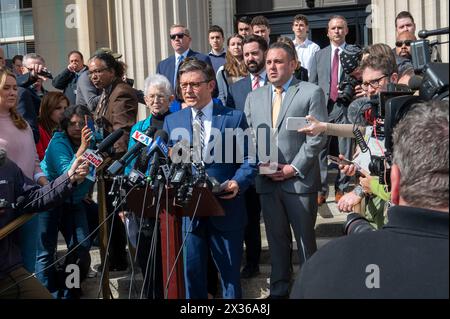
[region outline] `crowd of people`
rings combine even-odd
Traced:
[[[168,147],[177,145],[179,129],[186,129],[189,143],[198,143],[200,162],[211,156],[215,159],[205,164],[206,173],[223,185],[223,193],[217,199],[225,212],[225,216],[182,218],[185,295],[187,299],[205,299],[219,296],[226,299],[242,298],[241,279],[258,276],[261,251],[260,219],[263,215],[271,259],[270,298],[363,298],[448,297],[448,102],[419,103],[396,128],[392,172],[392,186],[389,192],[368,170],[366,154],[356,145],[353,131],[357,127],[374,153],[384,152],[383,140],[372,127],[379,121],[372,113],[368,101],[372,96],[393,89],[406,91],[414,70],[410,48],[416,34],[414,18],[404,10],[395,19],[396,48],[380,43],[363,48],[346,42],[349,29],[344,16],[330,16],[326,33],[331,43],[322,49],[308,37],[309,21],[305,15],[296,15],[292,23],[293,39],[284,36],[272,42],[270,22],[263,16],[238,18],[235,33],[226,37],[221,26],[210,26],[207,36],[212,50],[207,54],[190,49],[193,36],[185,25],[177,24],[170,27],[170,40],[174,54],[159,62],[155,74],[148,75],[142,91],[133,87],[133,80],[127,78],[125,61],[121,61],[122,55],[101,47],[86,61],[77,49],[68,53],[68,66],[51,81],[58,91],[49,92],[42,86],[50,77],[44,57],[35,53],[12,57],[11,68],[6,67],[4,52],[0,47],[0,149],[6,152],[7,160],[0,159],[0,198],[14,204],[19,196],[31,201],[53,188],[53,192],[28,206],[18,205],[20,213],[42,211],[12,234],[0,239],[0,298],[80,298],[80,288],[66,288],[55,263],[58,232],[62,233],[70,253],[65,264],[77,263],[84,279],[91,268],[89,250],[96,240],[92,233],[98,224],[98,208],[92,192],[97,176],[82,160],[82,155],[118,129],[125,133],[112,145],[111,158],[116,161],[135,145],[134,132],[148,133],[152,138],[159,129],[168,133]],[[109,271],[125,271],[134,261],[129,258],[133,251],[143,274],[145,298],[164,299],[160,226],[154,218],[141,218],[140,212],[131,212],[125,203],[119,214],[112,198],[107,196],[106,209],[111,216],[109,255]],[[342,161],[335,182],[335,202],[341,212],[358,212],[381,230],[335,241],[317,252],[315,229],[318,207],[328,202],[329,154],[352,160],[351,164]],[[243,147],[235,140],[231,141],[234,154],[242,154],[242,158],[225,156],[230,145],[217,143],[215,133],[224,137],[227,129],[250,131],[252,136]],[[375,263],[381,268],[382,288],[372,289],[366,285],[366,266]],[[265,162],[251,155],[249,143],[257,149],[276,144],[275,158]],[[146,174],[149,167],[145,149],[125,169],[125,176],[134,168]],[[18,215],[12,206],[0,207],[0,227],[4,227]],[[295,238],[301,273],[293,286],[292,233]],[[307,117],[308,126],[292,130],[285,124],[292,117]],[[137,122],[138,103],[147,105],[149,117]],[[134,220],[139,230],[131,234],[127,228]],[[105,189],[110,190],[114,181],[106,178]]]

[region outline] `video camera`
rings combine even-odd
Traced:
[[[396,125],[408,112],[415,104],[432,100],[448,100],[449,90],[448,80],[449,80],[449,63],[431,63],[431,57],[432,45],[436,45],[440,43],[430,44],[430,41],[423,39],[429,36],[445,34],[449,34],[449,28],[428,31],[424,30],[419,32],[419,36],[422,40],[413,42],[411,46],[413,63],[416,74],[421,74],[421,76],[414,76],[409,83],[409,87],[413,90],[419,90],[419,96],[411,95],[415,92],[410,92],[404,91],[402,87],[394,84],[388,85],[387,91],[379,94],[370,99],[372,117],[376,120],[375,134],[379,137],[384,138],[385,145],[384,156],[372,156],[371,163],[369,167],[371,174],[379,177],[380,183],[390,185],[390,166],[392,165],[393,139],[393,130]]]

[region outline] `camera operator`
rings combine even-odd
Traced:
[[[20,169],[16,164],[4,156],[4,160],[0,154],[0,196],[2,205],[0,208],[0,230],[14,220],[21,214],[31,212],[42,211],[61,202],[75,189],[77,184],[81,183],[85,178],[89,171],[88,164],[83,163],[83,159],[79,158],[75,161],[68,172],[49,184],[41,188],[25,177]],[[35,299],[52,298],[50,294],[40,282],[34,277],[24,280],[31,275],[23,268],[22,259],[18,244],[18,232],[14,232],[0,240],[0,299]],[[15,206],[11,204],[18,202]],[[5,152],[0,149],[0,153]]]
[[[394,59],[388,55],[370,55],[363,60],[360,67],[363,79],[362,88],[366,93],[367,97],[373,96],[380,93],[388,90],[387,88],[390,83],[396,84],[398,80],[397,65]],[[351,212],[355,206],[360,204],[362,200],[366,195],[370,195],[369,186],[372,180],[368,173],[366,177],[361,179],[360,183],[365,186],[365,190],[362,186],[357,186],[353,191],[344,195],[338,203],[339,210],[345,212]],[[384,223],[383,213],[386,202],[377,196],[371,196],[370,200],[367,205],[366,215],[369,215],[369,219],[373,220],[378,226],[382,226]],[[363,107],[355,111],[357,105],[352,105],[349,109],[349,113],[355,114],[357,119],[359,116],[358,111],[366,112],[367,116],[371,117],[368,109]]]
[[[397,206],[389,208],[389,223],[378,231],[362,233],[335,240],[321,249],[303,266],[294,286],[291,298],[449,298],[449,240],[448,236],[449,220],[449,103],[441,101],[433,101],[417,105],[409,111],[394,129],[393,165],[391,174],[392,188],[392,203]]]

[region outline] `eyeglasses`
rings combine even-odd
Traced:
[[[160,101],[164,101],[168,98],[167,97],[166,95],[158,94],[154,94],[156,95],[151,94],[151,95],[144,96],[146,97],[144,98],[150,102],[152,102],[156,100],[157,98]]]
[[[401,46],[405,45],[408,47],[412,45],[410,44],[414,41],[410,40],[405,40],[403,41],[396,41],[395,45],[397,46],[395,47],[403,47]]]
[[[211,81],[204,80],[206,81],[196,82],[180,83],[179,87],[184,91],[186,91],[188,88],[189,85],[193,90],[198,90],[202,84],[210,82]]]
[[[98,76],[99,75],[105,71],[109,69],[109,67],[106,67],[101,69],[90,71],[88,72],[88,76],[91,77],[94,75]]]
[[[174,34],[170,35],[170,39],[172,40],[176,40],[177,38],[182,39],[185,37],[183,36],[189,36],[183,33],[176,33],[178,34]]]
[[[69,124],[70,127],[76,127],[76,126],[81,129],[85,127],[86,125],[85,121],[75,122],[70,121]]]
[[[372,80],[368,82],[363,82],[361,85],[361,89],[362,87],[363,91],[368,91],[369,85],[375,90],[380,88],[381,86],[380,82],[383,78],[388,77],[388,75],[384,75],[380,77],[380,78]]]

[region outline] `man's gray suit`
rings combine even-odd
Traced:
[[[294,78],[284,96],[277,123],[278,143],[276,144],[276,137],[271,133],[272,123],[272,85],[267,85],[250,93],[246,101],[245,112],[250,126],[253,130],[257,142],[258,152],[266,152],[260,149],[264,141],[260,139],[270,139],[271,147],[278,146],[277,158],[271,160],[283,164],[289,164],[295,167],[300,175],[281,182],[275,182],[265,176],[258,175],[256,179],[256,190],[261,196],[261,201],[271,257],[272,270],[270,282],[270,294],[276,296],[288,296],[291,276],[291,248],[292,242],[290,226],[292,226],[297,243],[301,264],[317,250],[314,229],[317,213],[317,193],[320,188],[320,175],[318,155],[326,140],[324,136],[308,137],[295,131],[286,131],[286,122],[288,117],[304,117],[311,114],[321,121],[328,121],[324,95],[318,86],[305,82],[299,82]],[[265,160],[260,155],[259,160]]]
[[[333,53],[331,45],[330,45],[316,53],[311,64],[311,66],[309,82],[319,85],[322,89],[325,95],[325,99],[328,111],[328,117],[330,122],[335,123],[346,124],[350,123],[347,117],[347,111],[348,105],[345,105],[338,101],[334,103],[330,98],[331,70],[331,57]],[[324,149],[319,155],[320,159],[321,181],[322,186],[320,191],[324,194],[328,192],[328,184],[327,180],[328,174],[328,160],[327,158],[329,145],[332,137],[330,137]],[[339,149],[339,153],[345,155],[346,159],[351,157],[352,141],[348,138],[338,138]],[[345,191],[349,185],[349,178],[342,174],[338,174],[338,178],[335,183],[337,188],[341,191]],[[339,82],[343,80],[345,74],[341,71],[339,78]]]

